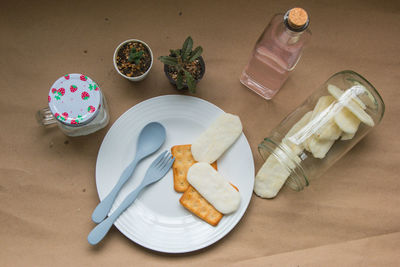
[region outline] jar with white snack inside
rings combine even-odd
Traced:
[[[360,75],[352,71],[342,71],[332,76],[319,88],[315,91],[298,107],[292,112],[275,128],[271,131],[270,135],[259,144],[258,149],[265,162],[257,173],[255,180],[254,192],[259,196],[265,198],[274,198],[285,184],[298,192],[309,185],[310,181],[320,176],[338,160],[342,157],[380,122],[384,114],[385,106],[381,97],[373,85]]]

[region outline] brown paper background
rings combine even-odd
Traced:
[[[174,265],[299,266],[400,266],[400,151],[399,147],[400,83],[400,1],[205,1],[34,1],[2,0],[0,8],[0,94],[0,266],[153,266]],[[125,39],[137,38],[149,43],[156,57],[168,53],[168,49],[179,47],[187,35],[191,35],[196,45],[203,45],[206,64],[206,74],[198,86],[197,96],[240,116],[253,152],[256,171],[263,164],[256,148],[269,131],[331,75],[345,69],[355,70],[367,78],[380,92],[386,104],[386,112],[382,123],[320,179],[300,193],[285,188],[275,200],[264,200],[253,195],[248,210],[241,221],[226,237],[206,249],[182,255],[168,255],[147,250],[132,242],[113,228],[100,246],[91,248],[85,238],[94,225],[89,218],[98,201],[94,176],[97,153],[106,132],[120,115],[135,104],[155,96],[177,93],[164,76],[161,63],[156,61],[148,77],[140,83],[132,83],[121,78],[113,69],[112,56],[115,47]],[[279,94],[271,101],[266,101],[241,85],[238,78],[256,40],[274,13],[283,12],[294,6],[304,7],[311,16],[312,39],[300,62]],[[99,83],[109,103],[111,120],[107,128],[86,137],[69,138],[56,129],[45,130],[37,125],[33,114],[47,103],[46,95],[51,85],[60,75],[77,72],[85,73]]]

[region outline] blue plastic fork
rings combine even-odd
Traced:
[[[166,130],[160,123],[156,122],[151,122],[144,127],[141,131],[138,138],[137,145],[137,149],[136,153],[135,158],[125,169],[121,175],[117,183],[111,191],[97,206],[92,214],[92,220],[97,223],[100,223],[108,214],[111,209],[115,199],[123,186],[129,179],[134,171],[137,165],[141,160],[157,151],[161,146],[164,142],[166,137]]]
[[[165,151],[154,160],[148,169],[140,185],[126,197],[119,207],[106,219],[99,224],[89,233],[88,237],[88,241],[91,245],[95,245],[99,243],[105,236],[108,232],[113,224],[118,218],[134,201],[142,190],[149,185],[154,183],[160,180],[168,171],[171,167],[175,159],[171,155],[169,152]]]

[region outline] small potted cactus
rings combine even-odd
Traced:
[[[120,75],[129,80],[134,81],[139,81],[145,78],[149,72],[152,66],[153,62],[153,55],[151,50],[149,46],[144,42],[140,40],[135,39],[131,39],[123,42],[117,47],[114,53],[114,66],[116,70]]]
[[[167,77],[172,84],[175,85],[178,90],[183,90],[188,89],[191,93],[195,93],[196,86],[198,81],[202,78],[205,72],[205,64],[203,59],[201,56],[203,50],[201,46],[197,46],[193,51],[193,39],[189,36],[185,41],[181,49],[171,50],[169,56],[161,56],[158,58],[164,65],[164,71]]]

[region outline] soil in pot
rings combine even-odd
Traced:
[[[123,74],[129,77],[135,77],[143,75],[149,68],[151,64],[151,56],[149,51],[146,46],[141,43],[132,41],[124,44],[118,51],[116,58],[116,63],[119,71]],[[143,53],[140,59],[136,65],[135,61],[131,62],[130,63],[129,58],[132,53],[132,48],[134,52],[138,52],[143,51]]]
[[[202,66],[199,59],[197,59],[192,62],[189,63],[184,66],[185,70],[192,74],[193,78],[197,81],[202,78]],[[173,79],[174,82],[176,83],[178,72],[174,66],[167,66],[166,74]],[[186,81],[184,77],[183,83],[186,84]]]

